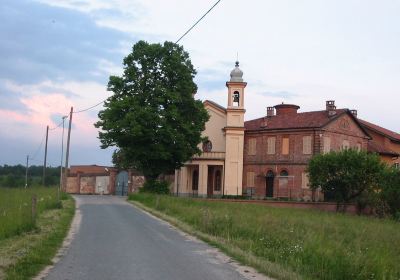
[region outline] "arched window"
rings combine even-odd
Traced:
[[[192,190],[198,190],[198,184],[199,174],[197,169],[193,171],[192,176]]]
[[[274,177],[275,176],[273,172],[274,171],[269,170],[266,175],[266,177]]]
[[[221,191],[221,171],[219,170],[217,170],[215,174],[215,182],[214,187],[215,191]]]
[[[238,108],[239,104],[240,98],[240,93],[238,91],[234,91],[233,96],[233,106],[237,106]]]
[[[283,176],[281,177],[286,176],[284,177],[288,176],[288,172],[286,170],[282,170],[280,173],[280,176]]]

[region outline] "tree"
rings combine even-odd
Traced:
[[[113,157],[122,159],[122,165],[137,169],[142,172],[147,179],[155,179],[162,173],[169,172],[180,167],[195,154],[200,152],[198,145],[202,140],[201,133],[205,127],[205,123],[208,119],[208,114],[201,101],[194,99],[192,94],[196,92],[197,87],[193,80],[196,72],[192,65],[187,52],[179,45],[169,42],[162,44],[150,44],[140,40],[133,46],[132,51],[124,60],[124,72],[122,76],[111,76],[108,85],[108,90],[113,92],[112,96],[107,99],[104,105],[105,109],[99,112],[99,121],[94,125],[101,129],[99,136],[102,148],[117,147],[118,151]]]
[[[376,154],[369,154],[364,151],[359,151],[351,149],[347,149],[337,152],[331,152],[327,154],[320,154],[313,157],[310,161],[308,167],[309,176],[311,189],[315,190],[320,187],[326,196],[331,196],[338,203],[347,203],[352,201],[364,193],[372,192],[379,184],[381,177],[382,171],[385,167]]]
[[[382,178],[381,185],[377,193],[378,193],[380,200],[383,204],[386,211],[395,219],[400,220],[400,170],[396,169],[392,167],[389,167],[384,170]]]

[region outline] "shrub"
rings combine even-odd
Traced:
[[[327,198],[331,198],[338,203],[339,210],[339,203],[347,203],[355,200],[363,195],[371,192],[380,182],[382,172],[386,166],[380,160],[379,156],[375,154],[369,154],[364,151],[359,151],[351,149],[348,149],[337,152],[332,152],[325,154],[320,154],[313,157],[310,161],[308,167],[311,189],[315,190],[320,187]]]
[[[378,192],[379,197],[381,201],[384,205],[382,207],[383,211],[385,211],[394,218],[400,221],[400,170],[393,168],[387,168],[383,173],[382,177],[381,186]]]
[[[143,188],[140,189],[140,192],[154,193],[159,194],[168,194],[170,193],[169,184],[167,181],[152,180],[148,180],[144,183]]]

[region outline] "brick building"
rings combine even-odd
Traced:
[[[327,101],[324,110],[308,112],[298,112],[299,106],[291,104],[281,104],[268,108],[265,116],[254,120],[244,121],[245,109],[245,90],[247,83],[243,81],[243,74],[237,62],[230,75],[230,79],[227,83],[227,108],[208,100],[203,103],[210,116],[202,135],[208,138],[207,142],[198,145],[203,151],[200,155],[196,155],[175,172],[174,192],[178,195],[210,197],[225,195],[248,195],[260,198],[269,197],[308,200],[324,200],[323,195],[319,192],[310,192],[306,167],[313,155],[350,148],[379,153],[384,161],[399,167],[400,135],[357,118],[357,111],[347,109],[337,109],[333,100]]]
[[[144,181],[144,177],[136,171],[130,170],[127,171],[123,170],[119,170],[113,167],[93,165],[78,165],[74,166],[71,166],[69,170],[65,188],[67,193],[78,194],[105,194],[126,195],[131,192],[135,191],[143,185]]]
[[[299,106],[288,104],[280,104],[273,107],[268,107],[266,116],[245,122],[243,186],[247,194],[259,197],[273,197],[310,200],[313,198],[321,201],[324,197],[319,193],[312,194],[308,185],[308,176],[305,170],[309,160],[313,155],[348,148],[363,150],[367,149],[370,136],[350,110],[346,109],[336,109],[335,101],[326,101],[326,110],[298,113]]]
[[[364,120],[359,119],[359,121],[364,128],[369,134],[372,138],[368,145],[368,151],[371,152],[378,153],[383,161],[389,165],[400,169],[400,134],[371,123]]]

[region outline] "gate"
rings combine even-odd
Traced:
[[[123,171],[119,172],[116,178],[115,185],[115,195],[124,196],[126,196],[128,193],[128,172],[126,171]]]

